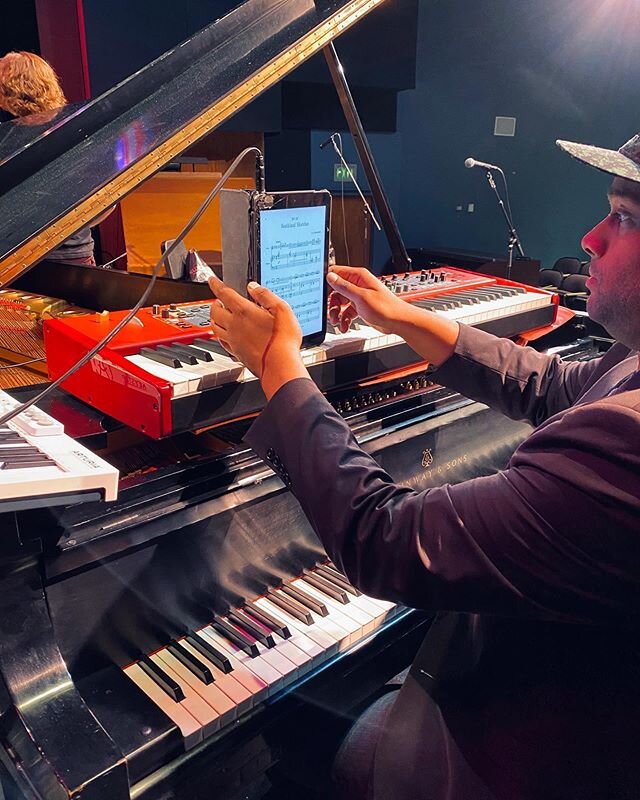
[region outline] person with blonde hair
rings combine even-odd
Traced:
[[[10,52],[0,59],[0,107],[14,117],[23,117],[34,113],[53,110],[65,106],[67,101],[55,71],[47,61],[33,53],[21,51],[19,52]]]
[[[47,61],[36,54],[24,51],[6,53],[0,60],[0,122],[15,119],[24,119],[24,124],[42,124],[49,121],[55,116],[54,112],[62,108],[68,103],[55,71]],[[47,255],[47,259],[68,263],[95,266],[94,243],[89,226],[84,226]],[[95,226],[111,213],[112,208],[91,224]]]

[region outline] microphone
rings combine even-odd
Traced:
[[[332,144],[335,136],[337,134],[333,133],[330,137],[320,144],[318,148],[323,149],[330,144]]]
[[[472,157],[468,157],[465,161],[464,164],[466,168],[481,167],[481,168],[490,169],[501,171],[501,167],[477,160]]]

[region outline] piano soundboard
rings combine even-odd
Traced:
[[[265,402],[257,379],[223,349],[211,331],[209,301],[155,306],[142,309],[104,349],[62,385],[66,390],[85,402],[153,438],[162,438],[182,431],[199,429],[258,412]],[[406,301],[446,317],[509,337],[554,322],[558,297],[543,290],[448,267],[382,277],[382,282]],[[350,385],[374,376],[424,363],[398,336],[384,334],[364,324],[356,324],[347,334],[329,331],[323,344],[303,351],[302,356],[311,376],[323,391]],[[60,376],[118,324],[127,311],[99,313],[45,321],[44,329],[48,368],[52,380]]]

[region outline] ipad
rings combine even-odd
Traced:
[[[251,206],[249,278],[268,288],[291,305],[301,327],[305,346],[322,343],[326,335],[328,289],[326,278],[328,263],[331,197],[327,190],[252,194]]]

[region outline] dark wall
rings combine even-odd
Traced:
[[[5,0],[0,6],[0,58],[7,52],[23,50],[32,52],[40,53],[35,8],[35,0],[19,0],[19,2],[13,2]]]
[[[580,254],[580,236],[606,213],[606,176],[581,165],[559,151],[553,142],[560,138],[617,148],[640,129],[640,8],[635,0],[482,0],[420,0],[416,90],[400,93],[397,122],[402,140],[400,224],[408,245],[452,246],[501,252],[508,241],[501,214],[480,169],[465,170],[463,161],[469,155],[504,167],[508,178],[515,221],[527,253],[550,265],[558,256]],[[516,116],[516,138],[493,137],[495,115]],[[455,206],[475,203],[476,213],[457,212]]]

